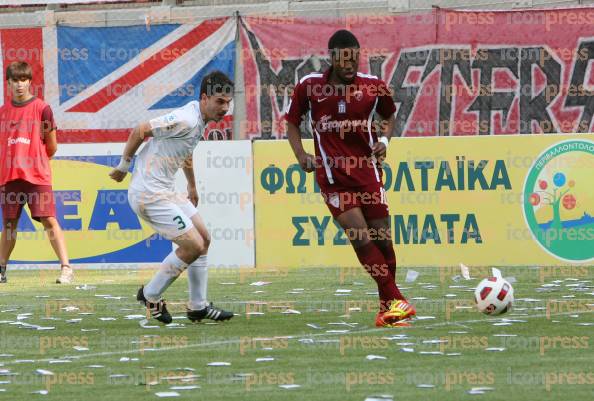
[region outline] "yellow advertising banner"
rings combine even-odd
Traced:
[[[586,265],[594,260],[594,134],[575,134],[571,135],[519,135],[412,138],[392,138],[384,165],[384,182],[389,206],[393,240],[399,266],[452,266],[461,263],[480,266],[521,266],[542,265],[549,266]],[[254,158],[256,245],[256,267],[341,266],[357,266],[358,260],[342,230],[333,219],[321,196],[313,174],[306,174],[298,166],[287,141],[255,141]],[[309,140],[303,145],[313,154],[313,141]]]

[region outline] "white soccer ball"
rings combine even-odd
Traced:
[[[498,315],[506,312],[511,309],[514,297],[513,296],[513,288],[509,282],[500,277],[489,277],[481,281],[475,289],[475,300],[478,310],[483,313],[489,315]]]

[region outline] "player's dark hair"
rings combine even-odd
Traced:
[[[6,80],[12,79],[16,81],[20,80],[24,78],[27,79],[32,80],[32,69],[30,65],[26,62],[22,61],[15,61],[10,63],[6,69]]]
[[[217,70],[210,73],[203,78],[201,83],[200,92],[200,96],[205,93],[207,96],[220,95],[233,96],[234,86],[234,82],[222,72]]]
[[[355,48],[360,48],[360,45],[357,39],[353,33],[347,30],[342,29],[335,32],[330,38],[328,42],[328,48],[331,52],[336,49]]]

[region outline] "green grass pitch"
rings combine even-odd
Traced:
[[[376,301],[374,282],[361,269],[301,268],[255,272],[246,270],[210,270],[209,298],[218,306],[232,310],[237,314],[231,321],[219,324],[191,324],[184,316],[187,285],[185,274],[165,293],[175,319],[172,327],[159,326],[154,320],[140,326],[145,312],[135,300],[136,290],[152,276],[152,270],[78,270],[75,285],[59,286],[52,284],[57,271],[8,271],[9,282],[0,286],[0,400],[145,400],[160,399],[155,393],[178,392],[177,399],[219,401],[242,400],[362,400],[382,398],[397,400],[541,400],[594,400],[594,355],[592,348],[594,289],[592,268],[503,268],[504,277],[514,276],[515,303],[512,312],[498,317],[487,317],[474,310],[471,290],[489,270],[470,270],[477,279],[454,281],[455,269],[417,268],[420,275],[414,283],[404,283],[407,268],[398,270],[398,280],[406,296],[416,305],[419,318],[406,328],[374,328]],[[213,362],[227,362],[228,366],[207,366]],[[45,390],[45,395],[30,393]]]

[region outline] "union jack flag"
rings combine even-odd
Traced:
[[[117,142],[126,140],[130,128],[141,122],[165,113],[198,98],[201,78],[213,70],[221,70],[232,78],[234,74],[236,22],[233,18],[218,18],[187,24],[140,25],[117,27],[74,27],[60,26],[43,28],[9,29],[0,30],[0,44],[2,51],[0,63],[3,72],[8,63],[17,60],[27,61],[32,65],[34,77],[32,91],[51,105],[59,128],[58,137],[60,142]],[[7,102],[6,80],[0,95]],[[230,115],[225,123],[230,124]]]

